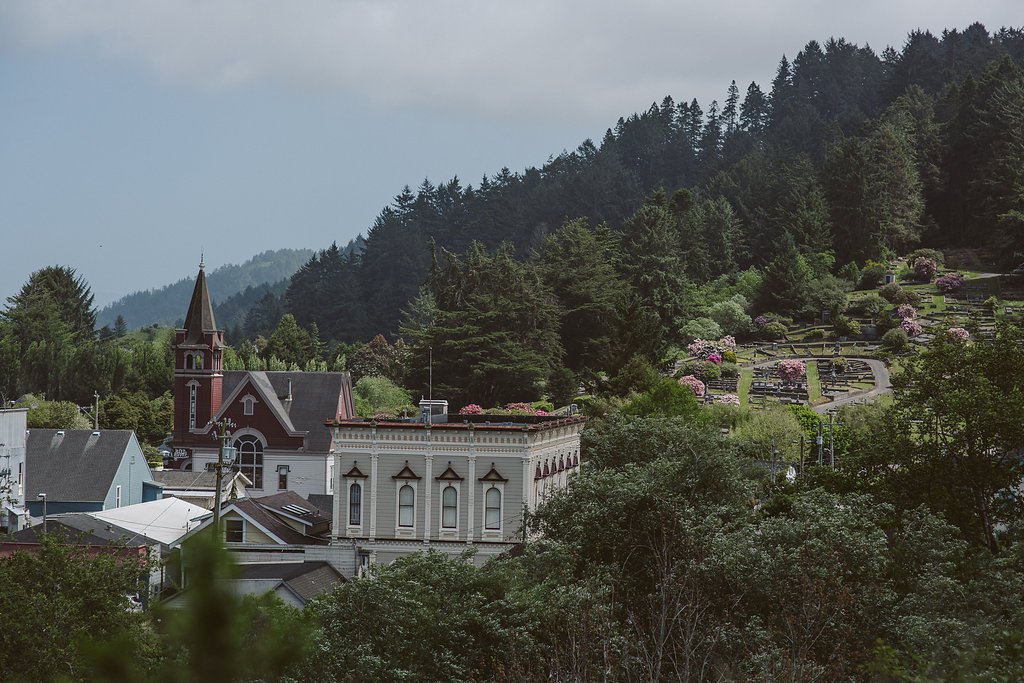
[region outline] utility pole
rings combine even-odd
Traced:
[[[99,403],[100,396],[98,391],[94,391],[94,431],[98,431],[99,429],[98,419]]]
[[[235,424],[230,419],[224,419],[214,424],[218,431],[216,438],[219,440],[218,459],[215,469],[216,475],[214,517],[214,527],[219,539],[219,529],[221,510],[221,495],[224,464],[225,442],[231,436],[228,430],[234,428]]]

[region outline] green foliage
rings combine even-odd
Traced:
[[[404,412],[408,415],[415,415],[418,411],[412,404],[410,393],[385,377],[373,376],[364,376],[357,381],[353,389],[357,412],[359,416],[368,418],[381,413],[393,416],[398,416]]]
[[[662,379],[657,384],[629,402],[622,409],[622,414],[627,415],[645,417],[685,417],[696,421],[700,408],[693,391],[689,388],[682,386],[676,381],[671,379]]]
[[[832,321],[837,335],[842,336],[859,336],[861,333],[861,326],[859,322],[851,319],[844,315],[839,315]]]
[[[80,411],[76,404],[66,401],[48,401],[30,394],[26,394],[19,399],[14,406],[18,408],[28,408],[27,422],[29,428],[50,429],[87,429],[91,427],[91,423]]]
[[[882,346],[886,349],[893,352],[901,352],[909,349],[909,340],[906,332],[899,328],[893,328],[885,332],[881,340]]]
[[[140,441],[144,444],[155,446],[163,442],[173,429],[173,417],[174,413],[173,400],[170,392],[150,401],[144,393],[124,391],[108,397],[100,401],[100,426],[105,429],[126,429],[135,431]]]
[[[867,295],[859,298],[850,306],[852,310],[872,319],[877,317],[888,307],[888,303],[883,297],[876,293],[871,293]]]
[[[107,640],[127,638],[133,642],[144,641],[151,637],[147,632],[144,615],[127,611],[128,595],[141,591],[140,578],[147,570],[145,560],[131,553],[94,553],[84,546],[67,544],[60,534],[43,535],[38,550],[17,552],[0,560],[0,621],[8,626],[0,630],[0,670],[5,680],[54,680],[60,677],[83,679],[90,665],[86,653],[86,639]]]
[[[700,317],[690,320],[684,324],[680,330],[680,337],[683,342],[689,343],[696,339],[718,339],[722,337],[724,333],[721,325],[717,322],[707,317]]]
[[[720,327],[724,334],[743,337],[753,329],[753,324],[743,305],[738,300],[729,300],[716,303],[709,308],[708,314]],[[717,339],[722,335],[700,337],[706,339]]]
[[[624,365],[620,371],[609,383],[609,391],[615,395],[623,396],[632,392],[644,392],[653,387],[659,382],[659,376],[657,371],[643,355],[635,355]]]
[[[385,377],[397,384],[401,384],[406,374],[406,365],[409,360],[410,353],[401,337],[392,345],[381,335],[376,335],[370,342],[355,349],[348,358],[347,367],[355,380],[370,376],[376,376]]]
[[[773,321],[764,325],[760,330],[760,336],[764,339],[770,341],[781,341],[785,339],[787,334],[787,330],[786,326],[779,322]]]

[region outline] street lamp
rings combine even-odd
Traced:
[[[38,493],[37,498],[41,499],[43,504],[43,520],[44,534],[47,533],[47,493]]]

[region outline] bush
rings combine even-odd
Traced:
[[[734,378],[739,376],[739,367],[737,364],[730,362],[724,362],[719,368],[722,377]]]
[[[844,315],[839,315],[834,321],[834,326],[836,334],[840,336],[859,336],[862,330],[859,322],[850,319]]]
[[[922,301],[920,294],[917,291],[903,288],[902,287],[895,299],[894,303],[903,305],[920,306]]]
[[[909,346],[909,341],[907,333],[903,329],[895,328],[886,332],[882,338],[882,346],[889,351],[898,352],[906,350]]]
[[[723,333],[722,327],[716,321],[706,317],[701,317],[690,320],[681,327],[680,332],[682,336],[687,342],[691,342],[696,339],[717,339],[721,337]]]
[[[857,284],[857,289],[872,289],[876,288],[881,284],[886,272],[885,266],[869,261],[861,271],[859,280]]]
[[[944,256],[942,252],[938,250],[926,248],[921,248],[910,253],[907,258],[909,263],[914,263],[917,258],[929,259],[934,262],[940,267],[944,265]]]
[[[822,341],[825,337],[825,331],[822,329],[813,329],[808,332],[804,337],[804,341]]]
[[[937,278],[935,285],[942,293],[951,293],[959,290],[963,284],[963,277],[958,273],[948,273]]]
[[[853,311],[874,319],[887,308],[888,304],[878,293],[871,293],[854,301],[851,307]]]
[[[903,288],[896,282],[887,284],[880,291],[880,296],[890,303],[895,303],[896,297],[898,297],[903,290]]]
[[[999,308],[1001,304],[1000,299],[995,296],[990,296],[983,302],[982,306],[986,309],[993,313]]]
[[[751,331],[752,327],[751,319],[739,302],[732,300],[715,303],[709,310],[708,314],[713,321],[718,324],[723,332],[730,335],[745,335]],[[709,338],[715,338],[721,335],[713,335]]]
[[[546,413],[552,413],[555,409],[554,404],[548,401],[537,401],[530,404],[532,408],[536,411],[542,411]]]
[[[837,275],[841,278],[855,284],[859,282],[861,273],[859,268],[855,262],[849,262],[839,269]]]
[[[760,334],[763,339],[770,341],[777,341],[786,339],[787,329],[781,322],[773,321],[764,325],[760,330]]]
[[[725,363],[729,363],[736,364],[738,359],[735,351],[727,350],[722,353],[722,359]]]
[[[938,263],[933,259],[922,256],[918,256],[912,260],[911,265],[913,276],[917,281],[926,283],[931,282],[938,269]]]
[[[381,376],[364,376],[355,384],[353,391],[357,412],[362,417],[371,417],[383,413],[392,416],[396,416],[403,412],[415,415],[417,410],[412,404],[410,394],[390,380]]]
[[[696,360],[687,364],[684,374],[691,375],[705,381],[711,379],[719,379],[722,375],[722,369],[719,365],[709,361],[704,361]]]

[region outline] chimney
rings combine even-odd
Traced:
[[[288,380],[288,386],[287,401],[290,401],[289,402],[293,400],[292,379],[290,377]]]

